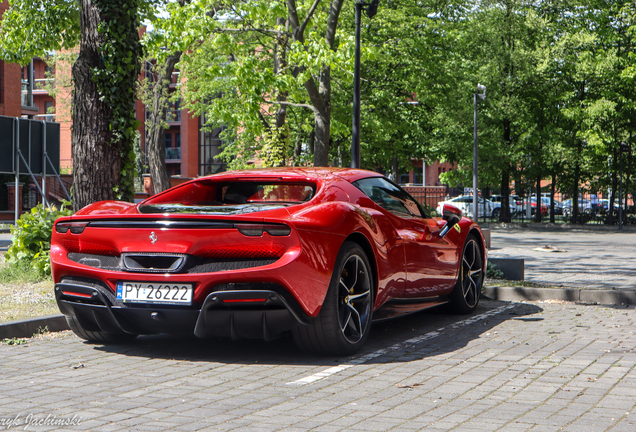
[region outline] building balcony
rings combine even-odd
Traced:
[[[176,161],[181,160],[181,150],[180,146],[175,148],[166,148],[166,155],[165,157],[166,161]]]

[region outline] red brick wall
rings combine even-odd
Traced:
[[[181,121],[181,176],[186,177],[193,178],[198,176],[198,158],[199,128],[198,124],[199,120],[197,116],[190,116],[186,110],[182,110]]]
[[[0,115],[15,117],[19,117],[21,113],[21,69],[19,65],[15,64],[10,64],[0,61]],[[8,0],[2,0],[0,3],[0,21],[5,10],[9,9],[9,4]]]

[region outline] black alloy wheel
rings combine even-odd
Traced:
[[[451,294],[451,305],[456,312],[461,313],[471,313],[478,305],[484,278],[483,263],[483,259],[481,247],[474,235],[470,234],[467,239],[463,248],[462,258],[459,275],[454,289]]]
[[[307,352],[329,355],[350,355],[359,350],[368,336],[371,323],[374,294],[374,280],[371,271],[371,266],[365,253],[360,246],[352,242],[345,242],[338,255],[327,294],[319,314],[314,320],[313,325],[309,327],[301,326],[296,327],[293,332],[294,339],[299,348]]]

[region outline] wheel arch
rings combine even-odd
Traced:
[[[344,241],[349,241],[355,243],[361,247],[365,253],[370,264],[372,268],[373,283],[374,291],[374,301],[378,294],[378,271],[375,254],[372,247],[370,242],[364,234],[360,232],[354,232],[347,237]]]
[[[472,229],[470,230],[468,235],[472,234],[475,238],[476,238],[481,250],[483,259],[483,271],[486,272],[487,268],[487,253],[485,245],[485,240],[481,231],[476,227],[472,227]]]

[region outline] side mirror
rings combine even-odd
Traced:
[[[442,239],[461,219],[462,215],[462,211],[458,208],[454,206],[446,203],[443,207],[443,218],[446,222],[439,235]]]

